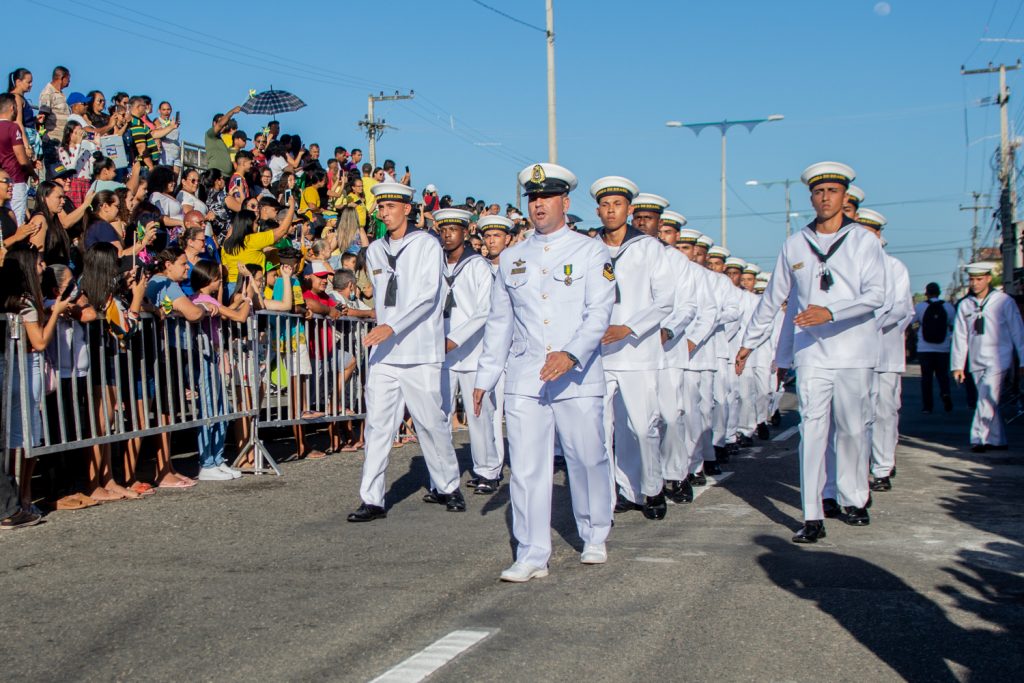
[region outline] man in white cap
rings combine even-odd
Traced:
[[[474,409],[479,410],[486,395],[506,372],[506,421],[508,427],[513,534],[518,542],[516,562],[501,574],[502,581],[521,582],[548,575],[547,565],[551,552],[551,509],[555,433],[559,438],[566,461],[577,529],[584,544],[581,563],[598,564],[607,561],[606,539],[612,523],[613,494],[611,468],[605,448],[603,409],[605,379],[599,345],[609,325],[614,299],[614,276],[608,250],[601,241],[582,236],[566,227],[570,191],[576,187],[577,179],[567,168],[542,162],[526,168],[518,176],[527,196],[532,235],[503,252],[495,282],[474,395]]]
[[[663,321],[661,334],[665,355],[665,366],[659,382],[660,403],[665,426],[661,449],[666,498],[678,504],[693,502],[693,491],[690,479],[691,456],[696,450],[701,431],[700,388],[700,361],[690,356],[702,354],[715,327],[717,308],[708,288],[704,269],[689,260],[677,246],[686,218],[677,212],[667,210],[662,213],[659,234],[666,246],[665,253],[673,272],[676,286],[672,313]]]
[[[775,342],[778,337],[773,326],[773,335],[752,353],[747,365],[754,370],[750,374],[749,380],[745,380],[746,374],[740,375],[741,392],[746,391],[749,397],[745,402],[741,402],[740,433],[749,436],[755,432],[760,440],[767,440],[770,436],[767,421],[772,369],[771,367],[775,349]],[[760,267],[753,263],[745,263],[740,278],[740,286],[753,296],[750,314],[743,322],[742,327],[744,330],[768,282],[757,279],[761,272]]]
[[[467,245],[466,239],[472,215],[468,210],[447,208],[434,211],[434,220],[445,256],[442,275],[444,280],[443,307],[446,353],[441,375],[442,408],[447,416],[450,428],[454,411],[456,390],[460,390],[466,411],[473,468],[468,485],[478,494],[493,494],[499,486],[503,461],[497,451],[494,430],[494,412],[496,408],[492,394],[484,398],[479,415],[470,405],[483,339],[483,330],[490,310],[493,276],[490,266],[482,256]]]
[[[615,282],[615,301],[609,326],[601,341],[606,384],[604,413],[606,448],[614,464],[617,489],[615,512],[640,510],[646,519],[659,520],[667,515],[660,447],[662,418],[658,398],[658,376],[664,362],[660,331],[673,306],[675,287],[663,245],[654,237],[629,225],[629,217],[639,206],[643,212],[656,214],[659,218],[652,223],[655,235],[660,214],[669,203],[664,198],[640,193],[633,181],[617,176],[606,176],[593,183],[589,191],[598,204],[596,212],[603,226],[601,238],[610,253]]]
[[[855,185],[851,184],[847,189],[846,196],[843,207],[843,214],[851,219],[856,220],[859,209],[865,199],[865,194],[862,189]]]
[[[868,524],[868,465],[870,449],[868,434],[872,411],[868,391],[877,358],[879,335],[873,312],[884,303],[886,274],[884,253],[878,240],[841,212],[854,171],[844,164],[823,161],[805,169],[801,179],[809,188],[817,219],[785,241],[770,282],[748,325],[737,359],[736,372],[742,372],[752,350],[770,336],[775,317],[783,302],[789,300],[795,325],[792,346],[801,416],[800,462],[804,525],[792,540],[798,543],[812,543],[825,536],[822,494],[825,478],[825,454],[834,426],[837,463],[837,486],[843,521],[856,527]]]
[[[443,503],[450,512],[465,511],[465,503],[459,488],[459,469],[441,399],[440,377],[445,345],[442,288],[442,251],[437,239],[429,233],[409,227],[408,217],[414,190],[398,183],[380,182],[372,188],[379,218],[384,222],[389,235],[372,243],[367,252],[367,263],[375,290],[376,326],[364,337],[364,345],[372,348],[366,385],[365,457],[360,494],[363,504],[347,517],[349,522],[365,522],[385,517],[385,475],[390,451],[407,406],[414,423],[430,477],[430,498]]]
[[[965,376],[965,365],[969,359],[968,370],[972,375],[978,389],[978,398],[971,427],[970,440],[972,451],[1005,450],[1007,446],[1004,424],[998,409],[1005,383],[1012,368],[1014,351],[1020,363],[1024,363],[1024,325],[1015,301],[1009,296],[992,288],[993,262],[977,262],[966,267],[969,278],[969,294],[958,305],[954,327],[951,357],[951,371],[956,382],[963,383]]]
[[[712,281],[716,283],[716,292],[721,301],[730,303],[736,310],[735,316],[728,320],[722,315],[715,333],[718,370],[714,377],[714,405],[712,411],[712,429],[714,454],[705,464],[705,474],[721,474],[719,465],[727,462],[738,450],[735,430],[738,413],[737,407],[739,382],[734,369],[734,348],[738,350],[741,320],[749,308],[740,290],[725,273],[725,260],[731,255],[727,248],[712,244],[706,246],[705,267],[713,274]],[[709,237],[703,236],[697,241],[698,247],[703,243],[711,242]]]
[[[740,447],[749,447],[753,445],[753,437],[756,426],[757,384],[756,371],[737,376],[733,362],[728,374],[735,379],[734,400],[730,405],[728,425],[728,432],[734,444]],[[725,273],[738,289],[741,297],[741,316],[738,322],[738,331],[730,341],[730,352],[734,361],[735,357],[734,350],[738,352],[743,329],[745,329],[759,300],[751,291],[755,273],[746,274],[748,263],[736,257],[730,257],[725,260]],[[751,357],[751,367],[759,367],[768,339],[754,351]],[[749,285],[744,287],[744,277]]]
[[[499,215],[482,216],[478,221],[477,226],[487,251],[487,258],[493,275],[497,274],[500,256],[511,244],[513,240],[513,231],[515,223],[512,219]],[[493,427],[496,451],[501,462],[505,461],[505,449],[503,431],[504,409],[504,390],[505,376],[503,372],[492,394],[495,405],[493,420]]]
[[[874,491],[887,491],[892,489],[890,478],[895,468],[895,452],[898,442],[899,411],[901,407],[901,375],[905,370],[905,331],[914,318],[914,307],[908,272],[904,263],[885,253],[885,263],[887,268],[885,302],[876,312],[876,318],[881,337],[871,390],[874,409],[874,419],[872,427],[871,465],[872,481],[869,488]],[[862,207],[856,219],[883,242],[882,231],[886,223],[885,217],[876,211]]]

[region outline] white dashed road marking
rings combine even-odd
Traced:
[[[799,431],[799,425],[794,425],[775,436],[772,440],[775,441],[783,441],[791,437],[791,436]]]
[[[469,629],[454,631],[399,664],[375,679],[370,683],[415,683],[423,680],[461,654],[497,632],[497,629]]]

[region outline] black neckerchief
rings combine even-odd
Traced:
[[[449,289],[446,298],[443,309],[443,318],[450,318],[452,308],[456,307],[454,295],[454,283],[457,277],[464,269],[470,260],[477,257],[482,258],[471,246],[465,245],[461,256],[451,267],[451,275],[442,275]]]
[[[838,236],[826,253],[822,253],[818,246],[808,235],[803,235],[809,247],[818,259],[821,265],[821,270],[819,286],[822,291],[828,291],[834,282],[830,271],[827,265],[828,260],[834,255],[845,240],[853,230],[850,230]],[[856,224],[853,220],[844,215],[840,231],[848,225]],[[811,223],[807,227],[813,229],[815,223]]]
[[[617,247],[619,251],[616,255],[611,257],[611,265],[613,274],[618,260],[623,256],[627,247],[636,242],[641,238],[648,236],[629,224],[626,227],[626,232],[622,241]],[[621,295],[619,287],[619,282],[616,278],[615,285],[615,303],[621,303]],[[602,242],[603,240],[604,229],[602,229]]]
[[[385,256],[391,271],[389,279],[386,288],[384,307],[394,307],[397,302],[398,283],[396,277],[396,271],[398,259],[411,242],[408,241],[412,233],[422,232],[422,230],[415,228],[407,228],[405,235],[402,239],[403,243],[397,254],[392,255],[388,250],[385,250]],[[390,249],[391,244],[390,237],[386,237],[386,243]]]

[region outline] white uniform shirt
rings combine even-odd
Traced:
[[[966,296],[957,307],[952,343],[951,370],[963,370],[966,360],[970,360],[969,372],[979,372],[985,370],[1005,371],[1011,368],[1013,361],[1012,353],[1015,348],[1019,359],[1024,364],[1024,325],[1015,301],[1003,292],[992,290],[984,301],[979,302],[973,295]],[[982,335],[977,333],[975,320],[984,319]]]
[[[660,241],[628,226],[622,244],[617,247],[607,247],[610,253],[619,300],[612,308],[611,325],[623,325],[632,329],[632,334],[618,342],[600,346],[605,370],[654,370],[664,367],[664,353],[660,336],[661,324],[671,313],[675,295],[672,269],[665,256],[664,246]]]
[[[664,344],[665,362],[667,367],[687,369],[691,367],[688,339],[698,348],[709,339],[716,326],[717,308],[702,267],[692,262],[675,247],[671,246],[665,249],[665,258],[673,272],[675,294],[672,312],[662,323],[662,327],[671,331],[674,336]]]
[[[716,274],[695,263],[697,277],[703,280],[706,297],[712,308],[712,313],[706,320],[700,316],[690,323],[685,332],[686,338],[695,343],[695,348],[689,359],[688,369],[695,371],[712,371],[718,369],[718,363],[716,341],[716,332],[719,328],[719,322],[723,313],[723,305],[718,294]],[[703,339],[699,339],[699,325],[707,325],[711,328]],[[705,308],[701,310],[701,315],[707,312]]]
[[[485,327],[483,350],[478,366],[476,387],[491,391],[508,364],[504,391],[508,394],[556,399],[584,396],[604,396],[606,383],[599,346],[609,324],[614,303],[614,285],[609,252],[601,241],[582,236],[564,226],[546,235],[535,232],[528,238],[503,252],[492,292],[491,312]],[[567,351],[581,364],[553,382],[541,382],[540,372],[550,352]]]
[[[830,244],[846,235],[845,240],[827,263],[833,280],[828,292],[820,288],[821,270],[819,260],[807,242],[813,240],[824,254],[828,252],[811,225],[787,239],[776,262],[772,277],[756,309],[744,336],[743,347],[754,348],[770,335],[774,318],[783,301],[789,300],[789,309],[795,316],[812,304],[829,308],[834,321],[815,326],[793,329],[793,361],[796,368],[803,366],[833,369],[856,368],[872,368],[876,367],[879,336],[873,311],[884,304],[886,275],[885,256],[879,240],[860,225],[847,219],[840,230],[826,242]]]
[[[914,311],[908,271],[904,264],[886,253],[885,260],[887,266],[886,291],[886,302],[882,308],[876,311],[876,321],[881,335],[876,372],[904,372],[906,368],[905,331],[913,319]]]
[[[730,344],[732,337],[738,334],[741,311],[741,299],[740,292],[726,275],[708,270],[709,278],[713,293],[719,305],[718,323],[713,334],[715,357],[719,359],[735,359],[735,352],[730,357]]]
[[[950,303],[937,298],[931,298],[926,301],[918,303],[915,308],[914,322],[919,326],[917,330],[917,353],[949,353],[951,346],[951,334],[955,322],[956,310]],[[930,304],[936,302],[941,302],[945,310],[947,321],[947,330],[944,340],[940,343],[932,343],[925,340],[923,336],[923,323],[925,314]]]
[[[446,301],[451,288],[453,303],[449,318],[444,318],[445,337],[459,345],[445,356],[444,367],[457,371],[475,371],[482,348],[483,329],[490,311],[491,294],[494,278],[490,265],[482,256],[466,248],[461,259],[455,264],[443,263],[443,274],[447,278],[455,277],[450,289],[446,278],[442,293],[442,301]]]
[[[443,299],[441,295],[443,250],[436,238],[424,231],[411,229],[396,245],[386,238],[374,241],[367,250],[367,264],[373,284],[377,324],[391,326],[395,334],[371,350],[370,363],[406,364],[439,363],[444,360],[444,328],[442,316]],[[396,306],[385,306],[388,283],[393,272],[396,277],[397,287]],[[398,255],[395,269],[390,268],[387,254]]]
[[[743,333],[749,323],[755,309],[759,302],[759,297],[751,292],[734,285],[739,297],[739,318],[729,329],[729,360],[734,361],[741,345]],[[764,342],[757,347],[764,347]]]

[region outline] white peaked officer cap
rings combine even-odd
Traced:
[[[510,233],[514,227],[514,222],[510,219],[504,216],[498,215],[489,215],[480,218],[477,223],[478,229],[481,233],[487,230],[494,229],[499,229]]]
[[[677,212],[669,210],[662,211],[661,220],[662,224],[680,229],[687,224],[687,219],[681,214]]]
[[[599,202],[604,196],[622,196],[631,202],[639,193],[639,189],[637,185],[630,180],[620,176],[605,176],[595,181],[590,188],[590,193],[593,198]]]
[[[410,203],[415,193],[414,189],[401,183],[393,182],[381,182],[376,184],[371,188],[371,192],[378,202],[393,201],[404,203]]]
[[[858,210],[857,221],[863,225],[881,230],[886,225],[887,221],[885,217],[879,212],[867,208]]]
[[[853,169],[849,166],[838,162],[826,161],[813,164],[805,169],[801,176],[801,181],[812,189],[819,184],[828,182],[841,184],[848,188],[850,184],[856,177]]]
[[[578,183],[577,178],[571,171],[559,165],[545,162],[532,164],[521,171],[518,176],[519,183],[524,189],[524,195],[566,195],[576,188]]]

